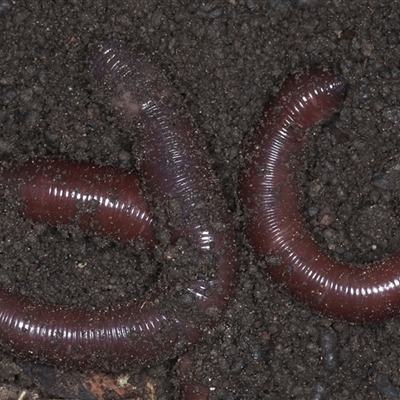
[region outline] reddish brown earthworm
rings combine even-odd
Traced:
[[[298,164],[293,160],[303,152],[307,129],[327,119],[338,109],[344,96],[344,82],[340,76],[332,72],[319,69],[313,69],[298,76],[291,76],[286,80],[277,96],[267,104],[259,124],[250,139],[244,152],[245,162],[241,178],[240,193],[247,216],[245,232],[257,254],[266,260],[268,265],[266,270],[273,280],[281,285],[295,298],[323,314],[353,322],[364,322],[384,319],[398,314],[400,306],[400,252],[379,262],[366,266],[347,265],[328,256],[310,235],[305,226],[299,207],[299,189],[296,182]]]

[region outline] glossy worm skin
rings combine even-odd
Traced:
[[[120,170],[111,166],[100,166],[92,163],[58,159],[35,158],[4,170],[2,176],[5,181],[17,187],[18,194],[22,204],[24,216],[35,221],[53,224],[62,223],[74,223],[83,229],[98,234],[104,234],[119,240],[129,240],[141,238],[148,244],[154,243],[155,235],[148,205],[141,192],[139,179],[135,173]]]
[[[203,264],[198,276],[182,281],[156,284],[144,297],[130,303],[102,310],[72,309],[41,304],[5,291],[0,291],[0,341],[17,355],[31,358],[56,365],[108,370],[121,370],[129,366],[159,362],[183,352],[185,346],[199,339],[202,328],[212,326],[219,314],[226,306],[232,290],[236,264],[236,250],[233,231],[226,205],[215,177],[198,143],[198,135],[186,110],[181,108],[179,98],[163,74],[146,58],[122,43],[107,41],[96,48],[93,57],[93,67],[96,75],[112,86],[112,104],[119,108],[121,124],[139,125],[136,136],[140,165],[141,185],[153,203],[165,205],[168,209],[170,203],[180,207],[181,217],[175,225],[171,220],[169,229],[173,240],[183,238],[195,249],[193,261],[197,269],[196,256],[209,261],[208,269]],[[32,160],[3,172],[4,180],[17,187],[26,215],[36,220],[53,223],[74,221],[83,228],[127,240],[139,236],[149,243],[154,242],[153,223],[134,175],[108,167],[95,167],[89,164],[50,160]],[[183,300],[178,303],[175,298],[179,294]]]
[[[339,107],[344,96],[344,84],[341,77],[332,72],[315,69],[296,77],[292,76],[285,81],[279,93],[266,107],[259,125],[250,141],[245,153],[246,161],[242,175],[240,192],[247,214],[246,233],[252,246],[259,255],[270,262],[267,271],[274,281],[282,285],[292,296],[321,313],[333,317],[353,322],[365,322],[385,319],[399,313],[400,303],[400,252],[382,261],[367,266],[359,267],[345,264],[330,257],[321,249],[306,230],[299,208],[299,198],[296,177],[297,164],[292,160],[302,153],[307,129],[331,116]]]

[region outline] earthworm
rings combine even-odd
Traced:
[[[33,158],[21,164],[16,164],[9,168],[3,170],[2,176],[5,181],[17,187],[18,195],[22,202],[22,211],[25,217],[35,221],[53,224],[62,223],[75,223],[82,229],[99,234],[104,234],[119,240],[129,240],[141,238],[148,244],[154,243],[155,237],[153,224],[148,205],[141,192],[139,178],[133,171],[123,171],[114,167],[97,165],[93,163],[51,158]]]
[[[172,243],[190,251],[192,267],[168,261],[176,272],[166,284],[166,277],[135,301],[104,309],[69,308],[42,304],[6,291],[0,291],[0,341],[16,355],[56,365],[106,370],[121,370],[129,366],[157,363],[182,353],[186,347],[199,339],[203,330],[213,325],[226,306],[232,289],[236,265],[236,248],[231,219],[219,185],[205,154],[198,134],[180,96],[160,70],[144,55],[121,42],[107,41],[96,47],[92,60],[93,71],[111,90],[111,104],[119,109],[118,116],[122,126],[134,130],[141,186],[155,215],[155,219],[149,218],[134,177],[103,167],[99,168],[80,164],[67,165],[64,161],[31,161],[3,172],[5,183],[16,185],[26,216],[49,222],[76,222],[84,228],[126,239],[136,235],[122,219],[132,217],[142,236],[147,231],[147,242],[152,243],[154,239],[148,224],[157,226],[157,219],[165,215],[156,211],[162,207],[175,218],[165,222],[165,230],[170,233]],[[101,203],[102,195],[115,205],[122,200],[129,211],[114,210]],[[94,198],[94,211],[88,216],[82,196]],[[58,195],[53,188],[61,183],[72,195]],[[104,184],[100,181],[109,173],[113,176]],[[85,184],[85,174],[92,181]],[[139,212],[131,212],[137,205]],[[112,218],[111,224],[106,220]]]
[[[342,77],[333,72],[320,69],[313,69],[298,76],[291,76],[286,80],[277,96],[267,104],[258,126],[249,140],[244,153],[246,158],[241,177],[240,194],[247,217],[245,231],[251,245],[257,254],[267,262],[267,273],[294,297],[324,315],[353,322],[365,322],[385,319],[399,313],[400,303],[400,251],[382,261],[363,266],[351,265],[335,260],[324,252],[307,231],[299,207],[299,189],[296,184],[296,173],[299,165],[294,160],[300,156],[303,150],[307,130],[330,117],[339,107],[344,97],[345,85]]]

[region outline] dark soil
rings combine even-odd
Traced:
[[[90,46],[107,36],[134,43],[164,69],[181,94],[208,146],[210,157],[236,221],[241,262],[232,301],[221,321],[192,351],[195,380],[216,387],[215,399],[396,399],[400,397],[400,318],[369,325],[353,325],[318,316],[272,285],[244,241],[241,229],[242,218],[235,189],[241,161],[242,140],[254,126],[267,98],[276,93],[285,77],[314,65],[328,66],[340,72],[348,83],[348,93],[340,115],[311,134],[306,157],[308,167],[302,185],[304,216],[314,237],[332,256],[347,262],[368,263],[400,250],[400,197],[397,187],[400,181],[400,3],[396,1],[308,1],[304,0],[134,1],[0,1],[0,160],[4,164],[34,156],[59,156],[130,168],[134,165],[131,136],[119,128],[109,107],[94,90],[95,84],[88,63]],[[75,227],[36,225],[20,217],[17,206],[3,192],[0,245],[0,282],[2,287],[45,302],[75,306],[107,306],[140,295],[147,280],[141,269],[147,258],[128,245],[85,234]],[[51,370],[52,384],[44,384],[36,367],[6,354],[0,356],[0,399],[15,399],[26,390],[25,398],[90,398],[80,392],[66,391],[68,371]],[[128,399],[179,399],[178,359],[161,365],[125,371],[130,386]],[[122,392],[110,389],[104,398],[124,398]]]

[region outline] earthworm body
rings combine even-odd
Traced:
[[[0,291],[0,341],[18,355],[58,365],[110,370],[120,370],[130,365],[157,363],[181,353],[186,345],[198,341],[202,327],[212,326],[220,313],[226,306],[231,292],[235,273],[236,249],[229,213],[216,179],[199,143],[198,135],[186,110],[182,108],[179,94],[172,88],[164,75],[146,57],[121,42],[107,41],[97,47],[92,59],[94,73],[111,88],[111,104],[118,109],[121,122],[125,126],[140,125],[136,135],[141,186],[153,205],[162,205],[169,211],[178,207],[180,211],[179,221],[169,223],[168,230],[172,242],[183,241],[193,250],[193,262],[197,269],[197,257],[202,267],[197,276],[184,279],[185,271],[181,271],[169,286],[160,284],[150,289],[145,296],[129,303],[103,310],[71,309],[41,304],[5,291]],[[127,240],[140,236],[151,245],[155,240],[153,224],[146,201],[142,197],[137,176],[131,173],[122,172],[110,167],[96,167],[90,164],[53,160],[38,159],[14,166],[3,172],[4,179],[17,187],[26,216],[44,222],[75,222],[83,228]],[[97,206],[90,212],[85,211],[88,204],[94,202]]]
[[[78,162],[70,160],[43,158],[36,158],[4,170],[2,175],[7,183],[12,183],[18,187],[19,196],[22,202],[24,216],[35,221],[53,224],[62,223],[74,223],[85,230],[107,235],[119,240],[131,240],[141,237],[146,243],[151,244],[155,239],[152,220],[148,205],[141,192],[139,179],[134,172],[128,172],[109,166],[100,166],[93,163]],[[90,212],[90,203],[95,205],[94,211]]]
[[[250,139],[244,152],[246,161],[242,172],[240,192],[247,217],[246,226],[246,234],[256,253],[267,261],[268,266],[266,270],[273,280],[281,285],[295,298],[321,313],[333,317],[353,322],[366,322],[384,319],[398,314],[400,306],[400,252],[382,261],[361,268],[345,264],[330,257],[321,249],[306,230],[299,208],[298,189],[296,183],[296,171],[299,165],[292,161],[301,154],[304,146],[307,129],[331,116],[338,108],[344,96],[344,84],[341,77],[331,72],[325,72],[319,69],[314,69],[299,76],[289,77],[284,83],[278,95],[266,106],[260,123]]]

